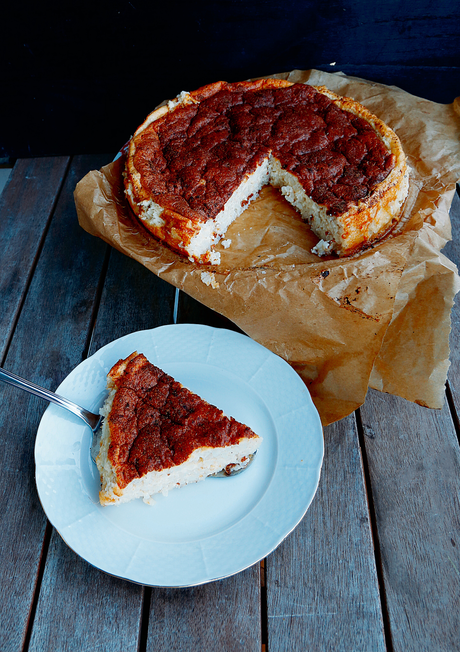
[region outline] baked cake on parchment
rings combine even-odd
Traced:
[[[344,256],[361,251],[387,233],[399,219],[401,209],[408,192],[408,173],[405,156],[398,137],[387,125],[354,100],[339,96],[325,88],[274,79],[263,79],[258,81],[233,83],[217,82],[189,93],[184,92],[149,115],[130,140],[125,170],[125,193],[135,215],[150,232],[176,251],[199,263],[220,263],[220,254],[213,248],[224,236],[229,226],[257,196],[263,185],[270,184],[279,188],[282,194],[299,212],[320,240],[313,251],[319,255],[333,253]]]

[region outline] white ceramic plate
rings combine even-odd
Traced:
[[[272,552],[300,521],[311,503],[317,488],[323,456],[323,435],[319,417],[304,383],[286,362],[246,336],[231,331],[182,323],[134,333],[111,343],[80,364],[59,386],[58,393],[93,411],[97,411],[104,393],[107,373],[116,361],[136,351],[144,353],[150,361],[229,415],[247,424],[264,439],[253,464],[243,473],[232,478],[206,480],[159,496],[152,507],[139,500],[122,505],[101,507],[98,501],[99,475],[90,457],[91,431],[77,417],[51,404],[40,422],[35,446],[36,480],[40,500],[50,521],[70,547],[89,563],[110,574],[145,585],[171,587],[198,585],[234,574],[254,564]]]

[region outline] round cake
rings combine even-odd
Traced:
[[[312,251],[320,256],[334,252],[342,257],[359,252],[378,240],[391,229],[398,220],[408,191],[408,173],[405,156],[398,137],[387,125],[354,100],[341,97],[325,88],[273,79],[263,79],[258,81],[232,83],[216,82],[189,93],[184,92],[149,115],[130,140],[124,175],[126,195],[135,215],[150,232],[174,250],[198,263],[220,263],[220,254],[213,248],[224,236],[229,226],[258,195],[266,183],[278,188],[287,201],[297,209],[320,240]]]

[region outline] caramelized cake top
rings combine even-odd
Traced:
[[[125,360],[121,360],[109,371],[109,377],[117,388],[108,420],[110,429],[110,441],[108,457],[116,473],[119,487],[124,489],[133,479],[141,477],[151,471],[160,471],[185,462],[193,451],[202,447],[221,447],[237,444],[243,438],[258,437],[250,428],[230,417],[226,417],[221,410],[205,401],[148,361],[144,355],[135,353]]]
[[[143,187],[157,203],[167,209],[196,220],[213,219],[223,208],[246,174],[252,173],[270,152],[280,161],[282,167],[296,176],[306,192],[316,203],[326,206],[328,214],[335,216],[345,212],[351,204],[369,196],[378,183],[384,180],[395,166],[395,157],[368,121],[352,112],[340,108],[325,94],[311,86],[303,84],[288,84],[275,79],[256,83],[246,82],[232,83],[220,82],[189,94],[197,102],[181,105],[150,123],[139,136],[134,157],[134,166],[139,173]]]

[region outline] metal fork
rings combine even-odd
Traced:
[[[1,368],[0,369],[0,380],[6,383],[26,391],[38,397],[60,406],[68,410],[82,419],[90,427],[93,432],[97,431],[101,424],[103,416],[95,414],[65,398],[51,391],[37,385]]]
[[[64,408],[83,420],[91,429],[93,434],[91,449],[91,458],[94,463],[96,462],[96,457],[99,451],[100,429],[103,418],[100,414],[95,414],[71,401],[70,400],[20,377],[0,367],[0,380],[8,384],[28,392],[38,397]]]

